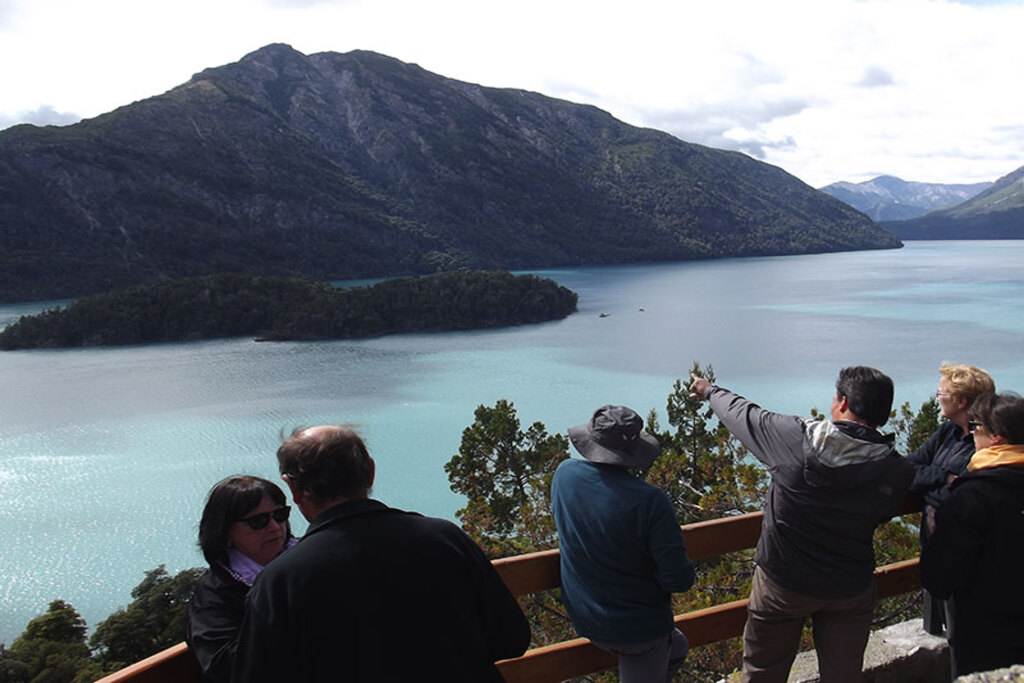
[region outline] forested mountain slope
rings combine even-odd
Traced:
[[[332,279],[434,272],[453,268],[523,268],[898,247],[899,241],[852,208],[813,189],[783,171],[743,155],[690,144],[665,133],[624,124],[603,111],[520,90],[489,88],[446,78],[382,55],[363,51],[306,55],[277,43],[247,55],[237,63],[206,70],[168,92],[67,127],[17,126],[0,132],[0,300],[77,296],[163,278],[233,272]]]

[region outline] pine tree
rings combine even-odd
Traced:
[[[169,576],[163,564],[156,568],[145,572],[145,579],[130,592],[133,600],[127,607],[118,610],[99,623],[89,642],[98,659],[110,672],[145,658],[182,641],[185,635],[188,602],[200,577],[205,570],[197,568],[184,570],[173,576]]]
[[[86,623],[73,606],[62,600],[54,600],[49,605],[47,612],[29,621],[24,632],[14,640],[10,649],[0,653],[0,680],[4,683],[73,683],[80,672],[99,673],[90,660],[90,653],[85,641]]]

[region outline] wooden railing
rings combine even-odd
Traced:
[[[542,683],[555,682],[595,672],[615,666],[615,657],[593,645],[585,637],[528,650],[523,656],[499,662],[498,667],[508,683]],[[696,561],[754,547],[759,537],[762,517],[761,512],[687,525],[683,529],[689,557]],[[201,675],[198,665],[185,644],[181,643],[101,679],[98,683],[199,683]],[[494,566],[513,594],[519,597],[560,587],[559,550],[549,550],[495,560]],[[742,635],[746,617],[747,599],[743,599],[675,616],[675,623],[685,633],[693,648]],[[878,599],[920,589],[918,558],[875,568]],[[920,511],[920,504],[908,500],[900,514]]]

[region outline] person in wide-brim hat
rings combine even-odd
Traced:
[[[597,409],[587,423],[567,430],[579,455],[561,461],[551,480],[551,508],[559,538],[561,597],[575,631],[618,659],[620,681],[624,683],[670,680],[687,655],[690,643],[673,621],[672,594],[689,590],[695,581],[695,568],[686,551],[685,541],[671,501],[666,492],[629,470],[649,468],[661,452],[658,441],[644,430],[644,420],[633,410],[624,406],[605,405]]]
[[[569,429],[568,434],[576,450],[586,459],[592,462],[632,468],[648,468],[661,453],[661,447],[654,437],[643,430],[643,419],[633,410],[624,406],[605,405],[595,411],[589,422]]]

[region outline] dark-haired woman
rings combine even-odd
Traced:
[[[228,682],[243,614],[245,597],[254,580],[264,566],[295,542],[288,523],[289,511],[284,493],[278,486],[268,480],[253,476],[233,476],[216,483],[209,493],[199,526],[199,544],[210,568],[201,578],[189,605],[189,616],[186,639],[204,672],[204,681]]]
[[[972,403],[970,428],[977,448],[967,467],[967,472],[952,483],[949,496],[936,513],[936,529],[924,547],[920,562],[923,585],[933,594],[945,599],[951,598],[954,626],[950,633],[952,678],[975,672],[987,671],[1024,663],[1024,639],[1020,630],[1024,619],[1024,586],[1020,578],[1020,569],[1024,564],[1024,397],[1007,392],[1003,394],[984,393]]]

